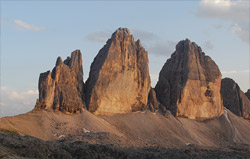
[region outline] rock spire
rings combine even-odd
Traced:
[[[221,81],[221,73],[218,67],[214,61],[210,57],[205,55],[201,48],[196,44],[188,39],[181,41],[176,45],[176,50],[167,61],[160,72],[159,79],[156,86],[155,90],[157,95],[158,101],[169,109],[173,114],[177,116],[181,116],[193,119],[204,118],[209,118],[221,115],[224,111],[221,97],[220,93]]]
[[[83,77],[82,60],[82,56],[80,50],[75,50],[66,60],[62,61],[61,57],[57,57],[56,65],[53,69],[52,72],[48,71],[40,74],[39,81],[39,98],[35,107],[36,109],[40,109],[53,110],[60,111],[66,113],[77,113],[82,111],[84,102],[83,85]]]
[[[112,36],[107,42],[105,46],[101,49],[91,65],[89,77],[86,83],[86,100],[87,106],[89,111],[95,114],[100,114],[107,115],[117,113],[125,113],[143,110],[146,109],[148,98],[148,94],[150,90],[150,81],[148,63],[148,54],[142,46],[139,40],[135,41],[129,30],[126,28],[119,28]]]

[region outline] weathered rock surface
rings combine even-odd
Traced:
[[[148,63],[148,54],[142,46],[139,40],[135,42],[133,37],[130,33],[128,29],[124,28],[119,28],[112,36],[107,42],[105,46],[101,49],[91,65],[89,77],[86,83],[86,101],[89,111],[95,114],[103,114],[107,115],[115,113],[125,113],[147,109],[146,108],[148,98],[148,94],[150,90],[150,81]]]
[[[148,96],[148,103],[149,109],[153,112],[155,112],[158,108],[158,101],[156,95],[156,94],[153,88],[151,88]]]
[[[82,56],[80,50],[75,50],[77,51],[72,52],[71,57],[69,57],[63,62],[60,56],[57,58],[56,65],[52,71],[52,72],[48,71],[40,74],[39,81],[39,98],[35,107],[37,109],[49,109],[58,110],[67,113],[77,113],[82,111],[83,107],[83,101],[84,97],[83,90],[83,77],[82,60]]]
[[[250,90],[249,88],[245,94],[248,98],[250,101]]]
[[[159,80],[157,84],[155,89],[157,96],[159,102],[164,105],[176,116],[182,116],[187,117],[192,119],[203,118],[210,118],[221,115],[224,111],[221,97],[220,93],[221,81],[221,74],[219,69],[215,62],[208,56],[206,56],[200,47],[196,44],[187,39],[179,42],[176,47],[176,50],[167,61],[160,72]]]
[[[223,102],[224,106],[235,114],[242,117],[246,119],[250,119],[250,102],[248,98],[243,92],[235,81],[229,78],[223,78],[221,82],[221,93],[223,100]]]

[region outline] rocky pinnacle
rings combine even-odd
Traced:
[[[89,77],[86,83],[86,101],[89,111],[95,114],[103,114],[105,115],[117,113],[125,113],[143,110],[147,109],[146,108],[148,98],[148,94],[150,90],[150,81],[148,63],[148,54],[142,46],[139,40],[135,41],[129,30],[126,28],[119,28],[116,32],[112,34],[111,38],[107,41],[106,45],[101,49],[91,65]]]
[[[83,90],[83,77],[82,60],[82,56],[80,50],[77,50],[72,53],[70,58],[69,56],[66,60],[62,61],[61,57],[57,57],[56,65],[53,69],[52,72],[48,71],[40,74],[39,81],[39,99],[36,104],[35,108],[38,109],[54,110],[59,111],[66,113],[77,113],[83,110],[84,97]]]
[[[174,115],[179,116],[187,117],[192,119],[205,118],[209,118],[221,115],[223,112],[223,108],[222,101],[220,93],[221,79],[221,74],[219,69],[215,62],[208,56],[206,56],[199,46],[187,39],[179,42],[176,47],[176,50],[167,61],[160,72],[159,79],[156,86],[155,90],[157,95],[158,101],[171,111]]]

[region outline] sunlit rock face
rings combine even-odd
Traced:
[[[176,47],[176,50],[167,61],[160,72],[159,79],[155,89],[157,96],[158,101],[169,109],[173,114],[177,116],[181,116],[193,119],[204,118],[210,118],[214,117],[219,116],[224,112],[222,101],[220,93],[221,83],[221,73],[218,67],[214,61],[210,57],[205,55],[201,48],[196,44],[187,39],[179,42]]]
[[[250,102],[247,96],[241,90],[237,83],[232,79],[228,78],[223,78],[221,84],[221,94],[223,99],[223,103],[225,107],[235,114],[242,117],[246,119],[250,119]]]
[[[112,36],[107,42],[105,46],[101,49],[91,65],[89,77],[86,83],[86,100],[87,106],[89,111],[95,114],[102,114],[106,115],[118,113],[125,113],[144,110],[146,109],[148,98],[148,94],[150,90],[150,81],[148,63],[148,54],[142,46],[139,40],[135,41],[129,30],[125,28],[119,28]]]
[[[39,81],[39,99],[35,107],[37,109],[57,110],[66,113],[77,113],[82,112],[83,108],[84,99],[83,88],[83,77],[82,60],[82,56],[80,50],[75,50],[77,51],[72,52],[71,57],[69,57],[63,62],[60,56],[57,58],[56,65],[53,69],[52,72],[48,71],[40,74]]]

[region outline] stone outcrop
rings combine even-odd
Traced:
[[[249,88],[245,94],[248,98],[250,101],[250,90]]]
[[[156,95],[156,94],[153,88],[151,88],[148,96],[148,103],[149,109],[153,112],[155,112],[158,108],[158,101]]]
[[[221,82],[221,94],[223,99],[223,103],[225,107],[235,114],[242,117],[246,119],[250,119],[250,102],[248,98],[243,92],[235,81],[229,78],[223,78]]]
[[[176,116],[181,116],[193,119],[199,119],[210,118],[214,117],[219,116],[224,113],[222,101],[220,93],[221,81],[221,74],[219,69],[215,62],[208,56],[206,56],[200,47],[196,44],[187,39],[179,42],[176,47],[176,50],[167,61],[160,72],[159,79],[155,89],[157,96],[158,101],[162,104]]]
[[[119,28],[112,36],[107,42],[105,46],[101,49],[91,65],[89,77],[86,83],[86,101],[87,107],[89,111],[95,114],[102,114],[107,115],[117,113],[125,113],[143,110],[146,109],[147,102],[148,98],[148,94],[150,90],[150,81],[148,63],[148,54],[142,46],[139,40],[135,42],[133,37],[128,29],[124,28]]]
[[[72,53],[70,58],[69,56],[66,60],[62,61],[61,57],[57,57],[56,65],[52,71],[52,72],[48,71],[40,74],[39,81],[39,98],[37,101],[35,108],[38,109],[57,110],[66,113],[77,113],[82,111],[84,106],[83,101],[84,97],[83,90],[83,77],[82,60],[82,56],[80,50],[77,50]]]

